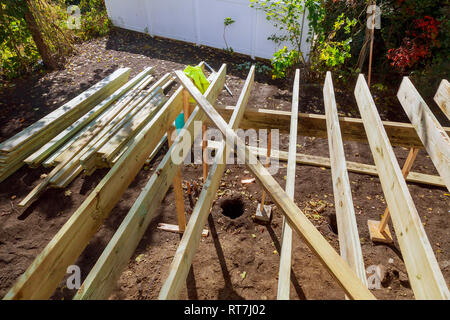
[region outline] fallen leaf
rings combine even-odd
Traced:
[[[135,261],[139,263],[144,257],[144,254],[141,254],[137,256],[135,260]]]
[[[240,274],[240,275],[242,279],[245,279],[246,275],[246,271],[245,271]]]
[[[64,194],[66,195],[64,196],[69,196],[73,193],[69,190],[66,190]]]

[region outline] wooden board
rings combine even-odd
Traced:
[[[448,80],[444,79],[441,82],[439,87],[434,97],[434,100],[449,120],[450,118],[450,84]]]
[[[240,128],[245,129],[279,129],[281,133],[289,133],[289,129],[291,113],[288,111],[284,111],[264,109],[247,108],[240,124]],[[408,148],[413,147],[423,148],[423,145],[414,128],[410,123],[405,123],[386,121],[382,122],[392,145],[406,147]],[[327,138],[326,118],[325,115],[313,114],[299,113],[298,125],[298,135],[322,138]],[[358,118],[339,117],[339,123],[343,139],[347,140],[367,143],[367,139],[362,120]],[[219,105],[216,109],[225,120],[229,119],[234,109],[232,106],[223,107]],[[444,130],[449,134],[450,128],[445,126]]]
[[[232,150],[227,148],[223,142],[216,154],[216,159],[210,169],[208,175],[188,223],[187,227],[178,247],[171,265],[168,276],[165,281],[160,292],[158,299],[177,299],[182,288],[183,288],[197,248],[199,244],[201,231],[206,222],[222,176],[226,166],[226,160],[229,154]],[[230,119],[230,127],[236,129],[242,117],[250,96],[250,93],[254,83],[255,67],[252,65],[238,101],[237,106]]]
[[[298,117],[296,115],[298,114],[299,96],[300,73],[299,69],[296,69],[293,88],[293,94],[291,112],[288,159],[285,190],[288,197],[292,200],[294,200],[295,181],[296,171],[296,158]],[[286,221],[286,219],[283,215],[282,235],[279,272],[278,278],[277,297],[278,300],[289,300],[290,296],[290,279],[292,259],[291,260],[292,246],[292,229]]]
[[[369,140],[369,144],[379,173],[380,180],[384,194],[391,216],[394,227],[409,277],[411,286],[417,299],[449,299],[450,295],[444,278],[441,272],[412,199],[392,148],[363,75],[361,74],[358,79],[355,90],[356,99]]]
[[[260,182],[280,210],[287,218],[290,224],[305,241],[327,269],[335,278],[350,298],[355,299],[375,299],[373,295],[358,278],[356,274],[350,267],[338,254],[303,213],[287,195],[281,187],[262,164],[256,158],[250,150],[231,128],[208,101],[183,73],[182,71],[174,71],[177,77],[209,118],[227,138],[226,142],[231,148],[237,146],[238,150],[238,154],[244,155],[246,165],[253,174]]]
[[[342,137],[339,125],[338,114],[332,81],[331,72],[327,72],[323,91],[328,133],[328,142],[330,155],[334,198],[339,241],[340,253],[344,260],[348,262],[350,266],[356,273],[363,283],[367,286],[366,272],[365,270],[355,213],[352,197],[352,193],[346,165],[346,162]]]
[[[415,172],[410,172],[405,180],[412,183],[425,184],[435,186],[442,187],[446,187],[441,177],[433,175],[424,174]],[[330,158],[297,153],[296,158],[297,163],[302,164],[327,168],[331,168]],[[378,172],[376,166],[356,162],[346,161],[347,171],[361,174],[365,174],[373,176],[378,176]],[[282,161],[288,161],[288,153],[283,151],[272,150],[272,158],[277,158]],[[250,147],[250,150],[257,153],[260,157],[264,157],[266,154],[266,149],[262,148]]]
[[[196,106],[184,128],[176,138],[172,146],[161,161],[156,170],[157,174],[153,174],[112,238],[73,299],[106,299],[110,293],[135,250],[152,219],[160,206],[179,166],[172,161],[171,154],[188,143],[193,143],[193,139],[186,139],[187,136],[192,137],[194,133],[194,121],[202,121],[205,117],[204,113]],[[227,68],[223,65],[205,93],[210,101],[215,101],[223,87]],[[178,116],[182,108],[182,87],[175,92],[177,105],[171,107],[176,110]],[[175,118],[170,118],[166,123],[165,131],[156,137],[159,140],[172,124]],[[118,164],[124,160],[125,155],[120,158]]]
[[[450,138],[439,123],[436,118],[418,92],[408,77],[404,77],[397,95],[398,98],[422,142],[438,172],[446,185],[450,192]]]

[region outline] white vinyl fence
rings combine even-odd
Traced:
[[[273,53],[279,49],[268,37],[277,31],[267,19],[264,12],[249,7],[250,0],[106,0],[106,5],[109,17],[115,26],[135,31],[147,33],[153,36],[159,36],[222,49],[226,47],[223,37],[224,26],[223,22],[226,17],[232,18],[236,22],[227,27],[226,34],[227,44],[236,52],[249,55],[253,58],[257,57],[270,59]],[[309,52],[309,44],[306,40],[308,29],[308,22],[306,18],[301,21],[303,28],[302,50],[306,57]]]

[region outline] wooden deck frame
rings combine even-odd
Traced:
[[[399,229],[402,230],[398,236],[403,255],[405,258],[405,247],[407,251],[405,261],[414,293],[418,299],[449,299],[450,296],[446,284],[432,251],[409,193],[406,187],[406,183],[400,179],[398,174],[399,168],[388,139],[388,135],[378,114],[374,103],[364,79],[361,75],[356,86],[355,92],[362,117],[361,122],[366,130],[369,134],[367,140],[374,155],[377,169],[380,173],[380,178],[383,190],[389,189],[391,191],[391,200],[385,195],[389,206],[394,205],[398,212],[406,203],[407,213],[397,213],[395,219],[393,218],[394,227],[397,233]],[[70,260],[75,261],[75,251],[80,249],[76,247],[69,241],[69,235],[73,238],[79,237],[81,233],[82,240],[76,239],[77,245],[82,247],[78,254],[79,255],[88,243],[87,234],[93,235],[112,209],[120,196],[132,180],[139,170],[138,165],[131,165],[134,176],[131,178],[123,159],[136,160],[136,162],[144,164],[146,159],[138,149],[137,145],[150,153],[149,147],[142,142],[143,138],[149,140],[155,138],[147,135],[146,129],[153,129],[157,131],[161,134],[160,139],[165,132],[160,128],[164,124],[157,119],[155,127],[149,127],[149,123],[137,137],[133,144],[123,155],[119,160],[117,165],[122,167],[113,176],[114,182],[106,181],[115,185],[115,189],[123,190],[120,194],[109,201],[114,203],[109,209],[105,210],[111,204],[107,202],[106,198],[110,197],[105,190],[109,188],[109,192],[114,188],[103,183],[103,189],[97,187],[74,214],[78,213],[77,224],[83,224],[82,228],[79,226],[69,225],[70,221],[75,222],[73,215],[69,220],[52,240],[19,280],[13,288],[7,294],[3,299],[35,299],[50,296],[49,286],[57,286],[58,282],[55,278],[65,275],[60,271],[65,269],[62,265],[70,264]],[[244,153],[247,166],[263,185],[266,191],[273,196],[275,202],[283,212],[284,216],[288,221],[288,223],[292,223],[295,229],[306,241],[306,242],[340,284],[346,293],[352,298],[373,299],[373,295],[363,287],[356,280],[357,273],[351,273],[348,265],[337,259],[333,252],[329,250],[323,241],[310,227],[304,217],[300,209],[294,205],[287,192],[283,192],[278,184],[272,180],[259,161],[253,163],[248,159],[255,159],[252,149],[248,147],[239,148],[240,144],[236,142],[240,139],[235,135],[231,134],[230,127],[224,121],[211,105],[192,85],[188,84],[181,73],[177,71],[177,76],[183,83],[183,84],[199,103],[199,105],[195,110],[197,113],[191,117],[190,124],[185,124],[188,128],[186,132],[192,131],[192,124],[195,118],[205,120],[208,116],[211,122],[217,125],[222,132],[232,138],[232,142],[227,141],[228,146],[238,146],[238,152]],[[332,150],[332,145],[339,145],[339,140],[342,145],[342,139],[339,128],[339,123],[342,122],[342,118],[338,118],[336,108],[331,108],[335,112],[330,122],[330,116],[327,107],[327,99],[325,96],[325,102],[327,114],[325,115],[330,144],[330,164],[332,172],[336,172],[334,160],[345,167],[345,158],[342,151],[342,157],[338,155],[340,153]],[[422,122],[416,120],[412,125],[416,128],[420,138],[423,139],[423,130],[427,131],[426,138],[437,130],[442,136],[447,137],[445,141],[449,142],[446,132],[448,128],[443,129],[436,121],[432,127],[423,124],[433,119],[433,115],[411,84],[413,90],[408,93],[415,92],[414,97],[420,102],[411,108],[418,107]],[[166,161],[162,174],[155,174],[157,181],[156,185],[146,192],[153,191],[158,194],[162,189],[161,185],[164,184],[166,179],[178,166],[168,163],[172,161]],[[140,213],[140,217],[133,217],[133,222],[139,222],[141,226],[144,218],[148,220],[147,226],[151,219],[152,213],[141,211],[148,208],[148,204],[141,203],[137,212]],[[107,278],[103,272],[101,281],[108,283],[102,287],[112,289],[111,285],[120,274],[120,269],[114,278]],[[410,128],[394,123],[389,123],[388,127],[394,130],[400,129],[400,135],[405,134]],[[128,242],[129,234],[127,239],[121,238],[124,242],[119,245],[119,248],[125,247],[126,253],[132,255],[136,246],[132,249]],[[175,271],[178,275],[179,269],[187,268],[186,275],[190,265],[186,266],[186,261],[184,256]],[[233,108],[233,115],[230,122],[231,123],[236,112],[241,119],[244,115],[244,108]],[[298,162],[298,156],[295,152],[291,152],[291,147],[287,157],[288,163],[294,163],[292,153],[295,157]],[[47,271],[41,266],[48,263],[60,266]],[[172,286],[167,292],[167,296],[171,296],[176,297],[178,294]],[[350,140],[363,139],[361,135],[355,135],[355,132],[349,133]],[[399,99],[407,100],[408,95],[404,93],[400,94],[402,86],[399,91]],[[100,289],[101,293],[100,297],[106,298],[109,291]],[[108,277],[117,265],[113,263],[110,266]],[[301,118],[301,113],[297,119],[291,111],[291,122]],[[40,283],[44,278],[52,283],[49,285]],[[164,110],[168,112],[165,104],[157,116],[165,116],[160,113]],[[184,140],[182,137],[176,140],[177,145],[182,144]],[[205,191],[213,194],[210,198],[211,203],[215,194],[216,193],[211,190]],[[78,298],[86,298],[87,296],[79,292]],[[156,146],[159,141],[151,141],[150,144]],[[330,89],[325,82],[324,92]],[[125,180],[125,189],[121,187],[122,180]],[[400,200],[393,200],[399,193],[400,195]],[[294,130],[291,125],[290,129],[297,132],[302,129],[300,128]],[[227,112],[231,109],[228,107],[221,110]],[[99,184],[100,186],[109,175],[109,173]],[[393,134],[394,140],[398,139],[398,135]],[[336,202],[339,193],[335,191]],[[207,211],[201,205],[199,210]],[[407,102],[407,107],[411,107],[411,102]],[[88,201],[95,192],[93,200]],[[194,249],[192,254],[191,263],[193,258],[195,250]],[[178,279],[176,283],[184,283]],[[81,217],[82,212],[87,217]],[[180,87],[176,93],[180,94]],[[413,266],[415,261],[418,267]],[[166,192],[161,192],[163,197]],[[176,102],[180,104],[180,98]],[[336,127],[339,133],[335,133]],[[169,151],[166,157],[169,157],[170,153]],[[149,202],[147,197],[144,201]],[[79,212],[84,205],[83,211]],[[226,149],[224,144],[222,150]],[[209,213],[210,205],[207,208]],[[282,118],[286,114],[281,114]],[[351,191],[350,193],[350,203],[351,201]],[[92,298],[95,294],[88,297]],[[427,149],[428,145],[424,143]],[[342,170],[346,173],[348,170]],[[335,95],[331,88],[331,92]],[[410,141],[414,141],[415,137]],[[64,243],[62,246],[60,241]],[[117,245],[114,249],[118,249]],[[416,262],[420,259],[420,263]],[[42,295],[42,291],[46,292]]]
[[[444,130],[421,96],[408,77],[404,77],[399,90],[397,96],[402,106],[410,120],[422,142],[436,169],[444,181],[450,192],[450,139],[448,135]]]
[[[112,238],[92,269],[74,298],[75,299],[106,299],[114,287],[124,268],[133,254],[142,237],[160,205],[180,165],[172,162],[172,152],[179,152],[188,141],[192,144],[194,140],[185,138],[194,136],[194,121],[204,121],[206,116],[199,107],[196,107],[187,122],[158,166],[156,170],[157,174],[153,174]],[[222,89],[225,82],[226,67],[224,64],[221,69],[214,75],[214,79],[205,93],[209,101],[215,101]],[[177,89],[177,96],[179,100],[178,116],[182,108],[182,88]],[[175,120],[175,117],[170,124]]]
[[[167,131],[169,126],[181,112],[182,106],[182,88],[179,88],[153,118],[134,139],[133,143],[70,218],[36,258],[24,273],[19,278],[3,299],[7,300],[14,299],[48,299],[53,293],[66,273],[66,268],[75,262],[103,222],[120,199],[162,137]]]
[[[328,131],[328,141],[330,156],[336,219],[337,223],[340,252],[343,259],[348,262],[350,266],[356,273],[363,283],[367,286],[366,274],[357,225],[350,184],[346,163],[343,141],[340,129],[332,79],[331,72],[327,72],[323,91],[327,125]]]
[[[370,146],[379,174],[381,184],[395,230],[414,294],[417,299],[449,299],[450,295],[444,278],[439,267],[412,199],[385,130],[382,123],[369,89],[362,73],[358,79],[355,90],[355,96],[369,141]]]
[[[289,143],[286,186],[285,188],[287,196],[292,200],[294,199],[296,168],[297,128],[299,118],[294,115],[298,114],[299,98],[300,70],[296,69],[293,87],[293,92],[291,112],[291,117]],[[289,300],[290,296],[290,281],[292,258],[291,260],[292,246],[292,227],[287,223],[285,215],[283,216],[282,229],[282,237],[280,254],[279,277],[278,275],[277,300]],[[267,156],[271,156],[269,152]]]
[[[210,212],[213,201],[220,183],[220,181],[226,166],[226,160],[231,150],[222,142],[221,146],[216,154],[216,160],[211,167],[196,204],[192,213],[185,232],[178,247],[170,267],[169,273],[161,289],[158,299],[162,300],[169,299],[177,299],[181,290],[184,285],[196,251],[200,241],[202,229]],[[237,129],[250,95],[253,84],[256,67],[252,66],[237,103],[237,106],[230,120],[230,125],[233,129]]]
[[[240,139],[237,135],[208,101],[183,73],[179,70],[174,72],[182,84],[190,93],[210,119],[227,138],[226,143],[233,148],[237,147],[237,151],[244,157],[246,165],[253,174],[260,182],[264,188],[271,196],[276,205],[287,218],[289,223],[304,240],[327,269],[334,277],[350,298],[355,299],[376,299],[373,295],[361,281],[350,267],[339,255],[296,205],[293,200],[289,198],[281,187],[262,164],[256,158],[250,150]]]
[[[240,129],[278,129],[280,133],[289,133],[289,129],[291,112],[275,110],[251,108],[247,108],[240,125]],[[409,148],[413,147],[424,148],[424,147],[412,124],[406,123],[387,121],[382,121],[383,125],[390,141],[393,146],[399,146]],[[314,137],[327,139],[327,134],[326,119],[325,115],[313,114],[299,113],[298,126],[298,135]],[[367,137],[364,128],[362,119],[358,118],[343,117],[339,117],[339,123],[343,140],[362,142],[367,143]],[[228,121],[234,109],[233,105],[224,107],[219,106],[216,109],[225,120]],[[450,127],[444,127],[444,131],[450,135]]]

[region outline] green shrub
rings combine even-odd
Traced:
[[[100,37],[108,34],[110,30],[112,25],[107,15],[106,8],[104,0],[81,0],[79,5],[81,10],[81,29],[76,32],[77,36],[78,36],[83,40],[88,40],[96,37]]]

